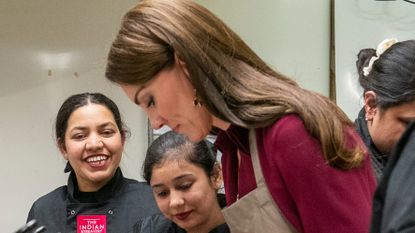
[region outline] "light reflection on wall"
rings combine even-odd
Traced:
[[[39,54],[39,58],[41,62],[45,69],[49,70],[56,69],[68,69],[73,61],[74,55],[75,54],[68,52],[64,53],[41,53]]]

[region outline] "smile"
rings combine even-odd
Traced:
[[[109,164],[106,162],[109,158],[109,156],[103,155],[94,155],[89,157],[85,160],[90,167],[96,169],[102,169],[104,168]]]
[[[108,156],[98,155],[100,156],[92,156],[87,158],[86,160],[88,163],[91,162],[98,162],[103,161],[108,159]]]
[[[176,218],[182,221],[186,220],[188,216],[192,213],[191,209],[190,211],[184,212],[174,215]]]

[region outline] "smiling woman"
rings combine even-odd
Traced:
[[[55,127],[57,144],[63,156],[68,162],[65,171],[71,172],[68,181],[68,185],[59,188],[40,198],[33,204],[28,217],[28,221],[35,219],[41,225],[45,225],[49,232],[75,232],[79,229],[94,229],[98,227],[105,232],[128,232],[138,219],[158,212],[157,208],[148,185],[130,179],[124,178],[119,166],[123,151],[126,137],[126,132],[118,108],[114,102],[100,93],[84,93],[70,96],[62,105],[58,113]]]

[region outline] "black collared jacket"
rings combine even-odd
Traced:
[[[121,170],[119,168],[112,179],[102,188],[98,192],[86,193],[79,192],[74,172],[72,171],[69,176],[67,185],[58,188],[35,201],[31,208],[27,220],[36,219],[39,225],[44,225],[49,233],[77,233],[77,216],[81,215],[85,216],[94,215],[106,216],[106,233],[125,233],[130,231],[138,219],[158,213],[160,213],[152,195],[151,189],[147,184],[123,177]]]
[[[156,214],[139,220],[134,226],[131,233],[186,233],[186,231],[160,213],[161,214]],[[208,233],[230,233],[230,229],[226,223],[217,226]],[[217,199],[221,208],[224,208],[226,205],[225,195],[217,192]]]
[[[134,226],[133,233],[186,233],[186,231],[178,226],[173,222],[165,218],[163,214],[157,214],[143,219],[136,224]],[[210,231],[208,232],[211,233],[230,233],[230,229],[228,227],[226,223],[225,223],[216,227]]]
[[[396,145],[385,169],[384,174],[375,193],[373,205],[373,212],[371,228],[371,233],[411,233],[415,232],[415,150],[415,123],[411,123]]]

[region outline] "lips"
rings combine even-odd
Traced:
[[[106,160],[108,160],[109,156],[105,155],[93,155],[88,157],[84,160],[92,167],[93,167],[97,168],[105,166]]]
[[[173,216],[176,216],[174,217],[182,221],[186,220],[188,217],[192,212],[191,209],[190,211],[182,212]]]

